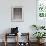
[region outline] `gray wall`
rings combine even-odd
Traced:
[[[32,37],[32,32],[33,32],[30,26],[33,24],[36,24],[36,0],[0,0],[0,34],[2,34],[6,32],[10,32],[8,29],[12,27],[14,27],[18,26],[19,28],[19,32],[29,32],[30,33],[30,37]],[[24,22],[11,22],[11,8],[15,6],[23,6],[24,16]]]

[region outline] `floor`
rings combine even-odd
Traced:
[[[8,45],[6,46],[15,46],[15,43],[8,43]],[[29,46],[37,46],[37,44],[32,42],[33,43],[29,43],[32,45]],[[4,45],[3,41],[2,44],[0,41],[0,46],[4,46]],[[41,46],[46,46],[46,44],[45,42],[44,45]],[[20,46],[24,46],[26,45],[22,45]]]

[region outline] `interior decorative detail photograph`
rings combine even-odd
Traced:
[[[46,0],[0,0],[0,46],[46,46]]]

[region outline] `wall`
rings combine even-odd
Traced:
[[[19,31],[22,32],[30,32],[30,36],[32,36],[32,30],[30,26],[33,24],[36,24],[36,0],[0,0],[0,34],[2,34],[6,32],[11,32],[6,29],[8,29],[12,27],[14,27],[18,26],[19,27]],[[24,22],[11,22],[11,8],[15,6],[23,6],[24,14]]]

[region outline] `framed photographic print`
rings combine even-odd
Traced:
[[[24,20],[23,9],[23,7],[21,6],[14,6],[16,7],[12,7],[11,12],[11,21],[16,22],[14,21],[19,22],[23,22]]]

